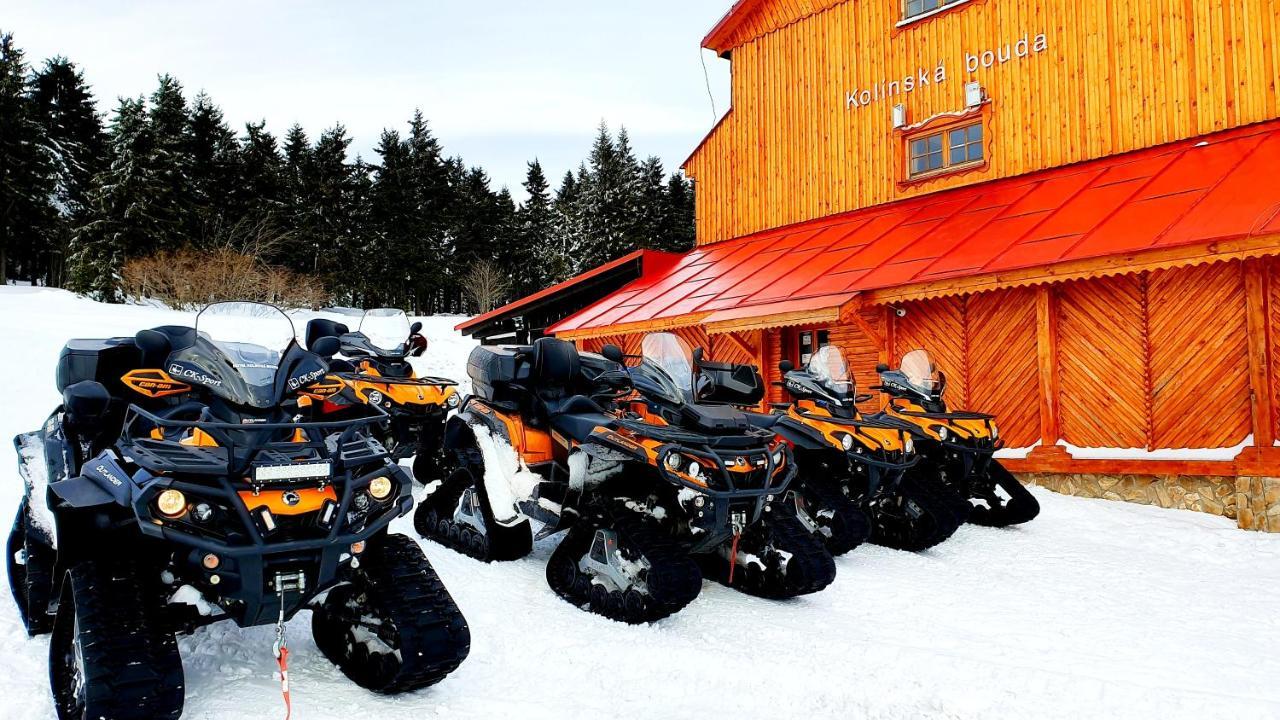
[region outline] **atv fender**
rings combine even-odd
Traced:
[[[781,420],[771,428],[775,433],[799,449],[806,450],[829,450],[834,448],[819,430],[788,417]]]
[[[107,450],[82,465],[82,475],[53,483],[50,488],[56,495],[71,506],[77,508],[85,508],[113,504],[128,507],[132,496],[132,479],[119,465],[112,451]]]
[[[450,418],[446,426],[444,444],[446,450],[457,450],[466,448],[474,445],[474,434],[472,428],[478,426],[487,428],[491,435],[501,438],[509,444],[513,444],[507,426],[492,414],[475,411],[469,402],[464,409]]]

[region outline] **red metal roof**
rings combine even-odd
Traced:
[[[753,308],[759,315],[842,304],[851,294],[918,283],[1055,265],[1061,263],[1280,233],[1280,119],[1130,153],[934,193],[699,247],[665,268],[655,268],[613,294],[553,326],[551,332],[581,331],[626,323],[669,320],[696,314],[701,321],[743,316]]]

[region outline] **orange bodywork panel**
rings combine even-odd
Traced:
[[[252,511],[260,507],[265,507],[274,515],[298,515],[318,511],[326,500],[337,502],[336,492],[331,485],[322,489],[308,488],[284,491],[264,490],[255,495],[252,491],[239,491],[238,495],[248,510]],[[284,502],[285,493],[295,493],[300,498],[296,504],[290,505]]]
[[[925,412],[923,408],[915,404],[903,402],[894,402],[889,405],[887,412],[895,418],[908,422],[919,427],[931,438],[940,439],[933,428],[944,426],[959,439],[986,439],[992,437],[991,427],[988,421],[980,419],[962,418],[951,418],[945,419],[920,417],[913,414]]]
[[[842,446],[840,435],[849,435],[864,446],[873,449],[884,449],[890,451],[904,451],[905,437],[896,429],[846,425],[836,422],[825,422],[818,418],[833,417],[829,411],[820,407],[813,400],[799,400],[788,409],[788,416],[796,421],[819,430],[830,444],[838,448]]]
[[[371,364],[364,362],[359,369],[359,376],[345,379],[345,382],[350,385],[358,398],[366,401],[370,393],[375,391],[399,405],[444,405],[449,397],[457,392],[454,386],[430,385],[417,382],[399,382],[395,379],[378,380],[381,376]]]
[[[494,418],[503,423],[506,428],[513,447],[526,465],[549,462],[555,459],[554,445],[551,434],[545,431],[527,427],[519,417],[497,411],[481,403],[476,403],[471,408],[480,413]]]
[[[163,370],[157,369],[134,369],[121,377],[121,382],[127,387],[142,395],[152,398],[160,398],[187,393],[192,389],[191,385],[175,380]]]

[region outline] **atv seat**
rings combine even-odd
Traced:
[[[195,341],[195,328],[177,326],[162,326],[139,331],[135,336],[135,343],[140,351],[141,368],[164,368],[170,354],[176,349],[187,347]]]
[[[761,413],[742,411],[747,422],[753,426],[764,429],[772,429],[785,415],[769,413]]]
[[[347,325],[331,320],[323,318],[316,318],[309,321],[306,328],[306,340],[308,349],[312,348],[316,340],[325,337],[339,337],[349,333],[349,329]]]
[[[547,403],[550,427],[565,436],[577,441],[583,441],[598,427],[611,425],[616,419],[604,411],[597,403],[582,395],[573,395],[561,402]]]

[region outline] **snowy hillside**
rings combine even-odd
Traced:
[[[552,595],[542,574],[555,540],[538,545],[532,557],[510,564],[485,566],[428,542],[423,546],[470,622],[473,644],[470,659],[440,685],[409,696],[384,699],[353,687],[314,647],[305,615],[289,625],[294,718],[317,720],[370,716],[385,720],[421,720],[432,717],[809,718],[1280,718],[1280,537],[1237,531],[1232,521],[1206,515],[1061,496],[1036,490],[1043,515],[1025,528],[1005,530],[964,527],[945,545],[920,555],[866,547],[838,560],[839,578],[822,594],[780,603],[750,598],[711,583],[688,609],[654,626],[629,627],[578,611]],[[52,374],[58,351],[68,337],[122,334],[191,317],[159,309],[100,305],[56,291],[0,287],[0,332],[9,342],[0,362],[0,434],[6,438],[36,428],[58,401]],[[241,630],[225,622],[183,639],[188,717],[213,720],[284,717],[271,655],[272,628]],[[47,638],[26,639],[9,597],[0,598],[1,718],[52,718],[46,668]],[[458,318],[426,318],[425,331],[431,344],[422,370],[465,381],[465,357],[473,343],[451,331]],[[21,491],[12,450],[5,451],[8,482],[0,483],[0,511],[10,518]],[[412,535],[407,518],[393,527]]]

